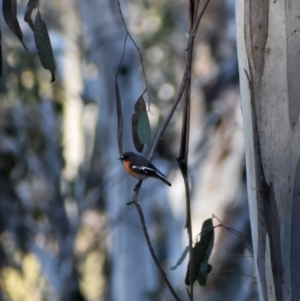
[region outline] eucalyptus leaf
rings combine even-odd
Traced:
[[[147,113],[146,108],[145,102],[142,95],[141,95],[135,104],[134,108],[135,112],[132,116],[132,132],[133,140],[135,147],[137,151],[142,152],[145,143],[146,144],[150,144],[151,138],[151,129],[150,124]]]
[[[19,39],[22,44],[26,50],[27,52],[27,48],[23,41],[23,34],[18,21],[17,18],[17,1],[15,0],[3,0],[2,5],[2,9],[5,22],[12,31]]]
[[[171,267],[171,270],[175,270],[176,268],[180,266],[186,257],[186,254],[187,256],[189,250],[189,246],[187,246],[178,260],[175,266]]]
[[[200,239],[193,248],[193,266],[191,267],[191,263],[189,262],[185,280],[186,285],[190,285],[192,279],[192,283],[194,283],[198,277],[201,272],[200,279],[202,275],[205,279],[206,284],[206,277],[209,272],[212,268],[205,269],[205,265],[207,265],[213,247],[214,241],[214,230],[213,225],[211,217],[210,219],[205,220],[202,226],[201,235]],[[204,269],[201,273],[202,264]],[[190,278],[190,269],[192,269],[191,271],[191,280]],[[203,281],[200,283],[204,283]]]
[[[26,7],[26,11],[24,17],[25,22],[27,22],[31,28],[33,31],[34,29],[34,25],[31,17],[33,10],[37,8],[39,3],[39,0],[29,0]]]
[[[34,26],[34,36],[36,47],[38,51],[38,53],[42,66],[50,71],[52,76],[51,82],[55,82],[55,68],[56,70],[53,54],[52,48],[47,28],[45,23],[41,16],[40,12],[38,12],[35,19]]]
[[[147,112],[143,112],[139,117],[138,124],[137,129],[138,127],[138,137],[142,144],[150,144],[151,138],[151,129],[149,120]]]

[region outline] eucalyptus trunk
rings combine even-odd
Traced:
[[[300,221],[300,128],[299,123],[300,93],[300,34],[300,4],[299,0],[274,1],[258,0],[237,0],[236,6],[238,45],[238,54],[246,152],[247,178],[251,224],[260,300],[272,300],[280,301],[299,300],[300,292],[300,241],[299,237]]]

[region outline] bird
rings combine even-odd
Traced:
[[[118,159],[121,160],[126,170],[131,176],[136,178],[140,180],[145,180],[150,177],[159,179],[169,186],[172,186],[171,183],[166,180],[166,176],[161,172],[148,160],[144,157],[139,155],[132,152],[126,152]]]

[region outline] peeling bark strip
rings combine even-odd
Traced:
[[[280,225],[276,200],[272,183],[268,185],[265,178],[263,169],[261,151],[261,147],[259,135],[259,121],[257,117],[256,104],[257,101],[261,101],[262,100],[256,97],[256,91],[261,87],[259,86],[255,88],[252,78],[252,69],[249,61],[250,76],[246,71],[246,73],[249,83],[253,130],[253,134],[255,157],[255,169],[257,182],[256,183],[258,222],[258,242],[257,265],[260,276],[264,301],[268,301],[267,284],[265,265],[266,239],[266,235],[269,234],[270,250],[270,259],[272,267],[272,272],[274,281],[276,298],[277,301],[283,301],[283,293],[282,289],[283,273],[280,239]]]
[[[283,301],[283,289],[282,291],[283,277],[282,254],[281,249],[280,226],[277,204],[275,198],[274,190],[272,183],[271,183],[266,192],[267,194],[262,196],[264,199],[261,200],[263,204],[264,208],[264,215],[266,219],[267,231],[269,238],[270,244],[271,262],[274,281],[276,298],[277,301]],[[263,180],[267,186],[265,179]]]
[[[262,194],[257,193],[257,210],[258,214],[257,218],[258,234],[258,243],[256,263],[257,263],[257,267],[260,278],[261,287],[263,296],[263,301],[268,301],[267,285],[266,276],[265,263],[266,241],[266,233],[267,235],[266,225],[263,213],[262,207],[262,203],[259,197]],[[248,59],[248,62],[250,74],[245,70],[249,85],[250,97],[251,106],[251,110],[253,130],[253,142],[254,146],[255,154],[258,154],[258,157],[261,158],[258,132],[257,121],[254,98],[254,88],[251,64]],[[257,171],[257,165],[260,169],[261,164],[257,164],[257,157],[256,158],[255,162],[256,168],[256,173],[261,172],[263,170]],[[259,188],[259,183],[257,183],[257,190],[260,191]],[[261,178],[256,176],[256,180]],[[265,177],[262,175],[263,179]]]
[[[263,74],[264,62],[264,53],[267,40],[268,36],[269,9],[269,0],[250,0],[250,11],[249,15],[250,19],[250,32],[251,46],[254,65],[255,70],[257,71],[260,76]]]
[[[255,167],[256,189],[258,238],[257,261],[257,267],[260,278],[262,295],[264,301],[269,301],[267,284],[273,282],[266,279],[266,264],[265,260],[266,252],[266,237],[269,236],[270,250],[270,258],[275,289],[276,301],[283,301],[283,292],[282,288],[283,274],[280,232],[280,225],[276,200],[272,183],[268,184],[265,178],[262,160],[260,133],[262,121],[257,113],[263,102],[261,95],[262,88],[261,81],[264,69],[264,62],[265,48],[268,36],[269,1],[263,0],[247,0],[245,3],[245,17],[244,22],[246,47],[248,58],[249,74],[245,71],[249,84],[251,108],[253,132],[253,143],[255,156],[254,160]]]
[[[300,291],[300,263],[299,259],[300,241],[299,237],[300,221],[300,163],[300,158],[299,158],[296,169],[295,176],[293,194],[292,222],[291,236],[291,241],[293,242],[291,246],[291,273],[292,301],[299,301]]]
[[[290,124],[292,128],[298,123],[299,112],[300,108],[300,95],[299,91],[300,75],[299,71],[300,69],[300,8],[300,1],[290,1],[286,0],[285,3],[286,27],[287,43],[287,73],[288,87],[289,109]]]

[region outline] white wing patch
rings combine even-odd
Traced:
[[[168,185],[171,186],[171,184],[166,180],[166,176],[163,174],[158,170],[150,167],[144,167],[146,166],[139,167],[134,165],[130,167],[132,170],[138,172],[139,176],[138,178],[141,180],[144,180],[148,178],[149,177],[159,178],[160,179]]]
[[[142,171],[147,174],[150,173],[156,173],[156,170],[155,170],[151,168],[144,167],[132,166],[132,169],[138,170]]]
[[[157,175],[157,176],[165,178],[165,177],[162,173],[155,169],[147,167],[144,167],[132,166],[133,171],[134,170],[138,170],[145,174],[150,176]]]

